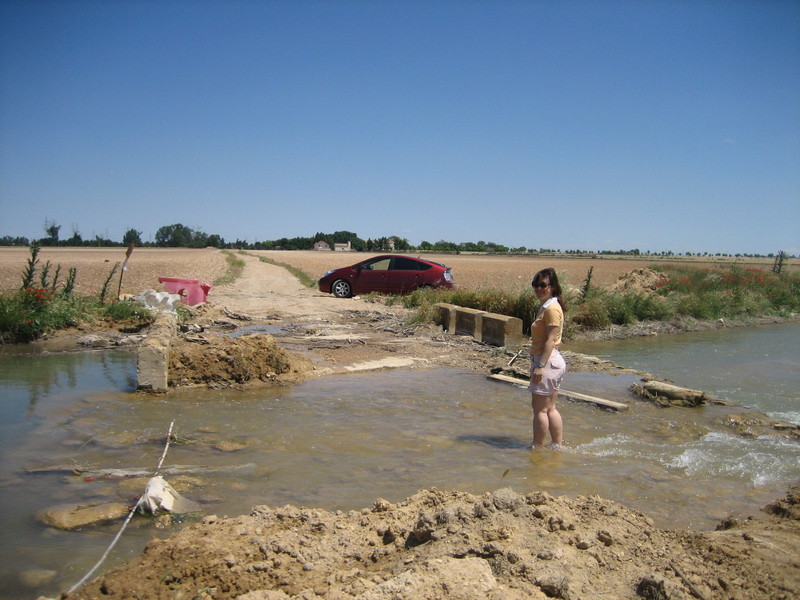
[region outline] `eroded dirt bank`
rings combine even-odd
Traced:
[[[71,597],[119,599],[236,598],[243,600],[401,600],[518,600],[534,598],[762,599],[794,599],[800,592],[797,552],[800,542],[797,525],[800,493],[796,490],[752,520],[725,522],[718,531],[698,533],[658,530],[645,515],[599,497],[558,498],[541,491],[522,496],[507,488],[480,496],[428,489],[394,505],[378,498],[372,507],[344,514],[309,508],[256,506],[249,515],[232,518],[210,516],[166,540],[153,540],[139,559],[92,582]]]

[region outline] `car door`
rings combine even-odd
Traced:
[[[353,290],[354,294],[364,294],[372,292],[387,293],[389,288],[389,277],[391,261],[391,257],[379,257],[362,263],[355,275],[353,282]]]
[[[392,266],[389,277],[389,287],[390,293],[401,294],[408,293],[418,288],[420,283],[421,268],[425,265],[412,258],[401,256],[397,256],[393,258]]]

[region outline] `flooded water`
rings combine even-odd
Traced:
[[[714,330],[676,335],[580,344],[571,348],[577,351],[602,356],[617,363],[672,379],[686,386],[713,392],[718,396],[766,413],[774,418],[800,424],[800,323],[793,323],[743,328]]]
[[[0,598],[27,598],[65,591],[95,565],[120,526],[61,533],[36,521],[35,512],[58,503],[103,500],[132,501],[141,490],[125,481],[106,479],[87,481],[62,469],[33,474],[26,471],[43,467],[121,469],[154,469],[162,453],[164,437],[172,421],[178,442],[170,446],[163,467],[181,467],[189,473],[166,477],[211,514],[234,515],[249,512],[251,506],[292,504],[346,510],[370,506],[378,496],[394,502],[430,486],[480,493],[508,485],[520,493],[543,489],[555,495],[599,494],[642,510],[663,527],[711,528],[725,516],[751,514],[784,492],[789,483],[800,479],[799,445],[773,436],[748,441],[731,435],[719,424],[729,409],[711,406],[697,409],[661,409],[633,398],[628,389],[634,376],[569,373],[565,388],[631,404],[624,414],[561,401],[568,450],[530,452],[530,398],[524,389],[488,380],[482,375],[459,370],[389,371],[323,378],[287,388],[244,391],[187,391],[160,398],[134,395],[135,357],[126,352],[49,355],[0,355],[0,432],[0,532],[8,542],[0,546]],[[172,532],[155,528],[152,520],[136,518],[102,569],[106,569],[138,555],[149,538]],[[56,571],[47,585],[34,589],[23,587],[19,574],[31,568]],[[682,384],[703,387],[688,377],[689,367],[676,367],[676,371],[628,362],[632,366],[663,374]],[[661,338],[656,344],[632,352],[634,358],[669,347],[673,339]],[[724,385],[711,390],[724,397],[745,386],[723,376]],[[763,410],[788,414],[797,409],[796,399]],[[717,356],[697,341],[700,356]],[[612,357],[617,350],[591,352]],[[795,353],[795,395],[798,388]]]

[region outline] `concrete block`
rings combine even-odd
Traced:
[[[523,342],[522,325],[522,320],[518,318],[494,313],[485,313],[481,319],[481,336],[479,339],[484,343],[495,346],[507,346]]]
[[[481,340],[482,317],[488,312],[480,310],[468,308],[458,307],[456,311],[456,317],[455,334],[465,335],[469,335],[477,340]]]
[[[454,334],[456,325],[456,310],[459,308],[455,305],[446,303],[437,303],[433,306],[438,310],[439,316],[439,320],[443,328],[447,333]]]

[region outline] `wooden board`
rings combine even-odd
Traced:
[[[565,390],[559,390],[559,395],[570,400],[591,403],[604,408],[608,408],[617,411],[624,411],[628,410],[628,405],[626,404],[600,398],[593,396]],[[521,387],[527,387],[528,382],[525,380],[500,374],[493,374],[488,376],[489,379],[517,385]]]

